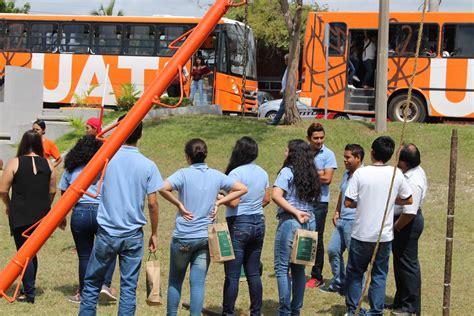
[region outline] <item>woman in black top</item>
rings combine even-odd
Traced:
[[[56,190],[56,177],[54,168],[47,159],[43,158],[43,151],[41,135],[32,130],[24,133],[18,148],[17,156],[10,161],[5,168],[0,186],[0,195],[6,206],[6,212],[8,216],[11,232],[14,238],[17,250],[23,245],[26,240],[22,233],[44,217],[50,209]],[[36,256],[30,262],[26,270],[22,281],[23,285],[23,290],[21,295],[17,297],[17,301],[34,303],[35,295],[35,281],[38,264]],[[10,187],[12,189],[11,198],[9,195]]]

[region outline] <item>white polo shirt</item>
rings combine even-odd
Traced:
[[[345,197],[357,202],[356,217],[353,225],[351,237],[364,242],[376,242],[380,229],[387,200],[394,167],[385,165],[370,165],[356,170],[345,193]],[[381,242],[388,242],[393,240],[393,223],[395,199],[399,196],[403,199],[409,198],[412,194],[411,189],[401,171],[397,169],[393,187],[389,203],[388,211],[381,237]]]
[[[427,191],[427,181],[425,173],[421,166],[418,166],[407,171],[404,176],[411,188],[412,192],[413,204],[404,206],[395,205],[394,215],[398,216],[403,213],[408,214],[416,215],[418,211],[421,207]]]

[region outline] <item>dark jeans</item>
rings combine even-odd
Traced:
[[[278,124],[283,116],[285,112],[285,93],[283,93],[282,98],[282,100],[280,104],[279,109],[272,122],[274,124]]]
[[[178,83],[174,83],[176,84],[171,84],[167,89],[167,93],[169,97],[180,97],[181,93],[180,84]],[[186,97],[186,95],[184,92],[183,97]]]
[[[396,285],[396,292],[393,303],[394,309],[398,309],[404,312],[419,314],[421,313],[421,272],[418,257],[418,241],[423,231],[424,223],[424,218],[420,210],[413,220],[398,232],[395,232],[393,243],[393,260],[394,274]]]
[[[316,230],[318,233],[318,240],[315,264],[312,268],[311,277],[321,281],[324,279],[322,274],[324,263],[324,242],[323,238],[324,234],[326,218],[328,211],[328,202],[317,202],[313,211],[315,216],[316,224]]]
[[[347,77],[347,83],[350,85],[354,84],[353,83],[353,78],[356,72],[356,69],[351,60],[349,58],[348,65],[347,63],[349,71]]]
[[[262,283],[260,275],[260,259],[264,240],[265,230],[265,223],[263,214],[257,215],[244,215],[228,217],[227,221],[235,255],[235,259],[224,263],[225,273],[225,280],[223,293],[223,311],[222,315],[234,315],[235,302],[238,295],[240,274],[242,265],[244,269],[249,289],[249,294],[251,303],[250,310],[252,316],[261,315],[262,299]]]
[[[365,73],[363,81],[363,85],[372,86],[373,86],[374,79],[375,61],[374,59],[370,59],[363,61],[363,62],[365,70]]]
[[[38,261],[36,255],[30,261],[25,272],[22,280],[23,288],[22,293],[29,297],[34,298],[35,296],[35,289],[36,291],[35,284],[36,276],[38,268]],[[26,238],[22,236],[22,233],[33,225],[34,224],[24,226],[13,229],[13,235],[17,251],[19,250],[25,242]],[[30,236],[34,229],[29,232]]]
[[[354,315],[358,302],[362,294],[364,276],[373,253],[375,246],[375,242],[365,242],[352,238],[350,245],[348,263],[346,273],[346,282],[345,286],[346,296],[346,303],[348,315]],[[371,275],[371,280],[368,294],[370,309],[368,313],[362,310],[360,315],[383,315],[385,295],[386,283],[388,268],[389,257],[391,249],[391,242],[381,242],[375,260]]]
[[[75,244],[79,261],[79,269],[78,269],[80,289],[81,293],[84,285],[84,278],[86,273],[87,267],[92,251],[94,243],[94,239],[97,232],[98,226],[96,218],[97,214],[98,204],[86,204],[78,203],[74,208],[71,218],[71,230]],[[110,287],[116,263],[116,258],[114,258],[106,273],[104,281],[104,285]]]
[[[99,228],[96,237],[92,254],[88,265],[84,282],[84,287],[81,295],[80,316],[96,315],[96,308],[99,294],[108,269],[115,258],[119,255],[120,273],[120,300],[117,314],[120,316],[130,315],[134,315],[136,310],[136,292],[144,249],[143,230],[132,232],[129,235],[120,237],[108,235],[106,232]]]

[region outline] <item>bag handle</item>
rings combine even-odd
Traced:
[[[147,261],[150,261],[151,256],[153,255],[155,261],[156,259],[157,261],[156,252],[155,250],[154,252],[150,251],[149,254],[148,259],[147,257]]]

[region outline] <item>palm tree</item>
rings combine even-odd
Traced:
[[[108,6],[104,7],[104,6],[105,5],[101,4],[98,10],[94,10],[90,13],[91,15],[100,16],[110,16],[114,15],[113,13],[115,4],[115,0],[111,0]],[[123,16],[124,14],[123,10],[119,10],[116,15],[117,16]]]
[[[26,3],[21,7],[16,7],[15,5],[15,1],[13,0],[5,1],[7,0],[0,0],[0,12],[5,13],[21,13],[28,14],[30,10],[31,6],[28,2]]]

